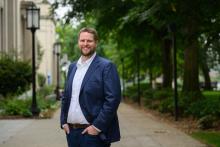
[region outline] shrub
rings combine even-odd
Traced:
[[[1,93],[4,97],[9,94],[13,95],[18,94],[20,94],[28,89],[30,85],[31,81],[32,74],[31,67],[28,62],[19,61],[15,61],[7,57],[5,57],[0,59],[0,95]]]
[[[41,88],[40,88],[37,93],[37,96],[41,98],[44,98],[52,93],[53,93],[54,87],[50,86],[45,86]]]
[[[160,102],[158,110],[163,113],[169,113],[173,114],[174,108],[174,102],[173,98],[169,97],[171,98],[167,98],[161,101],[161,104]]]
[[[152,103],[153,99],[153,95],[155,90],[151,89],[148,89],[144,91],[143,94],[143,100],[144,106],[151,108]]]
[[[29,108],[30,108],[31,101],[29,100],[14,99],[16,98],[12,99],[10,99],[6,100],[4,105],[3,108],[4,108],[3,115],[18,115],[26,117],[30,117],[32,114]]]
[[[137,86],[138,85],[134,85],[127,87],[125,91],[124,95],[129,98],[134,102],[138,102],[138,95],[137,91],[138,93]],[[142,98],[143,94],[144,96],[143,91],[146,90],[151,86],[149,84],[145,83],[140,83],[140,95]]]
[[[149,108],[155,109],[159,109],[159,111],[164,112],[170,112],[170,109],[172,109],[173,103],[170,103],[174,101],[171,99],[172,95],[173,95],[171,90],[169,89],[153,90],[155,89],[147,89],[149,90],[145,90],[143,95],[144,97],[144,102],[145,106],[147,106]]]
[[[32,98],[30,97],[25,98],[27,99],[18,99],[15,97],[13,98],[9,97],[0,101],[1,115],[12,116],[19,116],[28,117],[32,116],[31,109]],[[49,117],[47,113],[44,112],[50,112],[50,113],[57,108],[58,108],[58,104],[55,98],[51,99],[45,99],[45,96],[51,94],[52,90],[53,87],[45,87],[38,91],[37,92],[37,103],[39,110],[40,108],[41,113],[44,113],[44,115],[39,115],[42,117]],[[50,114],[49,114],[50,116],[52,115]]]
[[[193,92],[183,93],[185,92],[178,93],[178,112],[179,116],[187,117],[191,116],[197,119],[199,127],[202,128],[206,129],[212,127],[218,126],[220,122],[219,120],[220,118],[220,92],[207,92],[207,91],[202,94],[199,92]],[[163,113],[167,113],[174,114],[174,110],[175,104],[174,106],[173,90],[169,89],[165,89],[157,90],[148,88],[141,91],[142,98],[145,106],[151,109],[155,109]],[[128,87],[126,93],[129,98],[130,96],[133,101],[137,101],[137,88],[134,86],[130,86],[132,87]]]
[[[128,86],[124,92],[124,95],[130,99],[135,102],[137,102],[137,88],[134,86],[129,86],[129,88]]]
[[[198,127],[201,129],[206,129],[213,128],[215,124],[216,120],[216,116],[215,118],[213,115],[208,115],[201,117],[198,121]]]
[[[220,116],[220,99],[218,98],[206,98],[208,97],[204,98],[191,104],[189,107],[187,111],[187,113],[192,115],[197,118],[201,118],[209,115],[216,116]]]
[[[46,81],[46,79],[44,75],[40,73],[38,73],[38,83],[40,87],[43,87],[45,85]]]

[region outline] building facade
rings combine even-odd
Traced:
[[[53,18],[50,14],[50,5],[47,1],[43,0],[0,0],[0,50],[1,56],[7,55],[16,60],[32,61],[32,36],[31,31],[26,29],[26,8],[30,7],[33,2],[40,10],[40,29],[36,31],[36,35],[35,40],[36,44],[35,51],[37,67],[38,67],[37,72],[43,74],[46,78],[47,84],[56,84],[56,71],[55,67],[56,67],[55,63],[56,57],[53,53],[53,45],[55,42],[55,23]]]

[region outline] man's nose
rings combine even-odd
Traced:
[[[88,43],[88,41],[86,41],[85,40],[84,45],[87,45]]]

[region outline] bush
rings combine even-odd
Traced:
[[[155,90],[151,89],[148,89],[144,91],[143,94],[143,100],[144,106],[151,108],[152,108],[151,105],[152,107],[153,95]]]
[[[38,83],[40,87],[44,87],[44,86],[46,82],[46,78],[43,74],[39,73],[38,74]]]
[[[144,99],[144,105],[148,107],[148,108],[155,109],[159,109],[159,111],[164,112],[170,112],[170,108],[171,110],[173,106],[173,103],[170,103],[174,101],[172,99],[172,95],[173,95],[171,90],[169,89],[153,90],[155,89],[147,89],[149,90],[145,90],[143,95]]]
[[[162,100],[173,96],[173,94],[172,89],[164,89],[160,90],[156,90],[153,96],[155,100],[156,99]]]
[[[160,102],[158,110],[163,113],[169,113],[173,114],[174,108],[174,102],[173,98],[169,97],[171,98],[167,98],[161,101],[161,104]]]
[[[198,121],[198,127],[201,129],[206,129],[213,128],[215,124],[216,120],[216,119],[217,118],[212,115],[207,115],[203,117],[201,117]]]
[[[18,115],[26,117],[30,117],[32,114],[29,108],[31,103],[30,99],[28,100],[24,100],[18,99],[12,98],[14,99],[8,99],[4,101],[4,105],[2,104],[1,103],[3,110],[2,114],[5,115]]]
[[[44,86],[44,87],[39,89],[37,95],[39,97],[44,98],[49,95],[53,93],[54,91],[54,87],[50,86]]]
[[[31,79],[32,75],[31,67],[28,62],[19,61],[15,61],[7,57],[5,57],[0,59],[0,94],[2,94],[5,98],[5,96],[10,94],[11,95],[20,94],[27,90],[29,88],[32,78]]]
[[[138,93],[137,86],[138,85],[134,85],[127,87],[125,91],[124,95],[130,99],[134,102],[138,102],[138,95],[137,91]],[[144,94],[143,95],[143,91],[148,89],[150,86],[149,84],[145,83],[140,83],[140,96],[141,98]]]
[[[209,115],[215,116],[219,116],[220,118],[220,99],[218,98],[206,98],[208,97],[204,98],[191,104],[190,106],[189,104],[189,107],[187,111],[187,113],[192,115],[197,118],[201,118]]]
[[[187,117],[191,116],[197,119],[199,127],[204,128],[208,128],[219,125],[220,121],[220,92],[207,91],[202,94],[199,92],[190,92],[186,93],[182,92],[178,94],[178,112],[179,116]],[[174,106],[173,90],[169,89],[165,89],[157,90],[148,88],[148,90],[146,87],[141,89],[141,95],[145,106],[148,108],[157,110],[163,113],[167,113],[174,114],[174,110],[175,104]],[[126,91],[126,95],[132,99],[135,103],[137,100],[137,88],[134,86],[130,86],[132,87],[128,87]]]
[[[124,95],[133,101],[133,102],[137,102],[138,101],[137,97],[138,98],[137,92],[137,88],[134,86],[130,86],[129,88],[128,86],[124,93]]]
[[[30,97],[29,97],[25,99],[20,99],[8,97],[8,98],[5,99],[0,101],[1,115],[12,116],[19,116],[28,117],[32,116],[31,109],[32,98]],[[58,104],[55,98],[53,99],[45,99],[46,95],[51,94],[52,90],[52,87],[45,87],[38,91],[37,92],[37,100],[38,108],[39,108],[41,112],[40,117],[49,117],[53,116],[51,115],[53,111],[54,110],[57,108],[58,108]],[[49,115],[45,112],[49,112],[50,113]],[[44,115],[41,115],[42,114]]]

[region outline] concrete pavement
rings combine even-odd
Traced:
[[[122,103],[121,104],[118,111],[121,131],[122,138],[120,142],[114,143],[113,142],[112,147],[206,147],[206,145],[200,143],[192,138],[186,134],[168,125],[155,120],[150,117],[144,112],[138,109],[136,109],[126,104]],[[59,111],[56,112],[53,119],[45,119],[37,120],[39,119],[21,120],[0,120],[0,147],[63,147],[67,147],[65,136],[63,132],[59,127]]]

